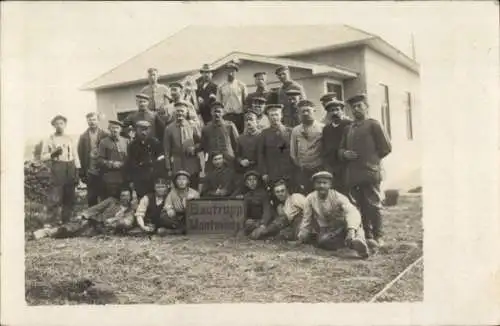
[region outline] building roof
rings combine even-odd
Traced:
[[[377,45],[379,51],[396,59],[411,69],[419,66],[414,61],[392,46],[377,36],[346,25],[332,25],[234,26],[204,26],[192,25],[186,27],[175,34],[169,37],[84,85],[83,89],[90,90],[113,87],[124,84],[146,80],[146,70],[152,66],[157,67],[162,77],[180,75],[198,70],[205,63],[216,63],[225,57],[236,52],[242,54],[257,53],[262,57],[282,57],[293,54],[312,52],[324,49],[366,44],[370,46]],[[330,66],[315,65],[317,70]]]

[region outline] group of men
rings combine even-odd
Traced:
[[[148,68],[149,84],[136,96],[137,110],[121,121],[109,120],[108,132],[100,129],[98,113],[87,113],[88,129],[82,134],[76,147],[64,131],[68,119],[60,115],[51,120],[56,132],[43,144],[41,159],[50,161],[52,172],[52,186],[49,198],[49,213],[57,216],[62,205],[62,225],[40,231],[38,236],[68,237],[108,229],[123,233],[135,227],[147,233],[171,234],[186,233],[186,201],[201,197],[233,197],[245,199],[246,212],[241,231],[252,239],[279,238],[313,243],[325,249],[335,249],[346,244],[365,258],[382,244],[381,160],[391,152],[391,145],[386,133],[378,121],[368,118],[368,101],[363,93],[347,99],[354,119],[349,119],[344,110],[345,104],[332,93],[325,94],[320,100],[327,113],[323,121],[317,121],[315,104],[307,99],[303,86],[291,79],[288,67],[280,66],[275,72],[282,85],[276,92],[269,91],[265,72],[254,73],[256,91],[248,95],[246,85],[236,78],[239,67],[236,62],[225,65],[226,81],[217,86],[212,79],[212,70],[207,64],[200,69],[201,77],[194,82],[172,83],[167,87],[158,83],[158,69]],[[76,185],[80,180],[87,185],[88,209],[71,219]],[[138,199],[132,204],[134,191]]]

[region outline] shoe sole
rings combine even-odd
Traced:
[[[369,257],[369,249],[366,243],[358,239],[354,239],[352,242],[352,247],[358,254],[361,258],[365,259]]]

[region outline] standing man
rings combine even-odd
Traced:
[[[201,144],[201,136],[196,128],[186,120],[189,103],[182,101],[175,103],[176,115],[175,122],[169,125],[165,131],[163,144],[164,148],[166,172],[169,177],[182,170],[187,171],[190,175],[190,184],[193,189],[198,189],[199,183],[199,174],[201,170],[201,165],[199,155]]]
[[[120,121],[110,120],[109,123],[109,136],[102,140],[99,145],[99,154],[98,161],[102,178],[104,198],[110,197],[119,198],[120,192],[123,187],[125,181],[124,172],[124,168],[127,157],[127,149],[129,142],[126,138],[120,136],[123,125]]]
[[[257,114],[250,110],[245,113],[245,132],[239,136],[236,154],[236,171],[241,179],[245,173],[251,170],[256,170],[258,158],[258,146],[260,139],[260,135],[261,131],[257,124]]]
[[[258,169],[262,175],[264,181],[268,186],[281,179],[287,180],[294,190],[295,186],[294,177],[294,169],[290,154],[290,142],[291,128],[285,126],[281,123],[283,106],[279,104],[275,104],[266,106],[266,113],[270,122],[270,127],[261,131],[260,140],[258,148]]]
[[[229,62],[225,67],[227,75],[227,80],[219,86],[217,94],[217,101],[221,103],[226,110],[225,119],[234,123],[239,133],[243,133],[244,123],[244,105],[247,94],[247,89],[245,84],[236,78],[236,72],[238,72],[239,68],[237,64],[233,62]]]
[[[345,116],[344,111],[344,103],[336,99],[335,93],[328,94],[325,94],[321,99],[328,116],[328,122],[323,129],[322,140],[322,159],[325,169],[333,175],[333,186],[335,190],[347,196],[348,192],[344,185],[344,178],[345,162],[339,158],[339,154],[340,144],[346,127],[350,125],[352,121]]]
[[[163,134],[165,126],[162,120],[158,117],[157,113],[153,112],[149,108],[150,99],[148,95],[140,93],[136,95],[136,103],[139,111],[134,112],[127,116],[123,122],[124,127],[132,126],[135,130],[137,122],[142,121],[146,121],[151,125],[148,129],[151,136],[161,140],[163,139]]]
[[[290,148],[290,154],[293,161],[298,168],[297,176],[299,185],[301,189],[301,193],[305,195],[309,194],[313,189],[312,180],[312,176],[322,169],[321,145],[322,135],[324,125],[314,119],[315,104],[308,100],[302,100],[298,105],[300,112],[301,124],[293,128],[291,135]]]
[[[283,119],[283,123],[288,126],[292,128],[300,124],[300,116],[299,112],[298,103],[303,99],[302,94],[300,89],[293,87],[286,91],[286,95],[289,103],[288,110],[286,114]]]
[[[68,119],[62,115],[58,115],[52,119],[51,124],[55,129],[55,133],[48,138],[43,144],[42,148],[41,159],[45,161],[50,161],[51,173],[51,187],[49,191],[49,197],[48,212],[55,222],[59,219],[59,207],[62,206],[61,219],[63,223],[67,223],[72,215],[75,198],[75,187],[78,182],[78,170],[80,167],[80,163],[75,145],[71,137],[64,133]]]
[[[96,205],[99,201],[107,197],[105,197],[102,191],[102,182],[97,162],[98,158],[99,144],[103,138],[107,136],[106,132],[99,127],[99,115],[95,112],[91,112],[86,115],[88,125],[88,129],[79,137],[77,148],[79,158],[81,166],[79,178],[87,185],[87,199],[88,207]]]
[[[136,134],[135,138],[129,145],[127,151],[127,158],[125,170],[127,181],[133,183],[133,189],[135,189],[138,200],[145,195],[154,191],[154,181],[156,176],[161,175],[163,168],[163,149],[159,140],[152,136],[150,131],[151,125],[148,121],[143,120],[136,123]]]
[[[265,114],[265,109],[267,101],[265,97],[259,96],[254,96],[252,106],[249,110],[249,111],[253,112],[256,116],[256,122],[257,128],[261,131],[269,127],[270,123],[268,118]]]
[[[197,89],[196,93],[199,106],[200,114],[202,118],[204,125],[208,124],[211,120],[211,106],[216,100],[218,87],[212,80],[213,69],[207,64],[204,64],[200,70],[201,77],[196,80],[197,85]]]
[[[270,91],[267,85],[267,72],[256,72],[254,75],[256,90],[255,92],[249,94],[247,98],[247,108],[251,108],[254,102],[254,98],[258,97],[260,98],[264,98],[267,104],[277,104],[277,94]]]
[[[184,86],[181,82],[174,82],[169,84],[171,95],[172,102],[168,106],[166,114],[169,117],[167,125],[168,125],[176,120],[176,111],[175,104],[182,101],[188,103],[186,119],[201,131],[202,125],[201,121],[199,120],[198,115],[193,105],[188,102],[183,100],[184,96],[183,92]]]
[[[230,121],[226,121],[224,118],[224,106],[219,102],[215,102],[212,106],[212,121],[202,129],[201,148],[208,157],[205,171],[208,172],[213,168],[211,154],[215,152],[221,152],[224,156],[224,160],[228,166],[233,166],[237,147],[237,142],[239,134],[234,123]]]
[[[283,116],[285,125],[291,121],[293,121],[293,115],[291,115],[292,110],[291,105],[286,92],[291,89],[299,89],[300,93],[302,99],[306,99],[306,95],[303,87],[297,82],[291,79],[290,74],[289,68],[285,66],[281,66],[276,69],[276,75],[282,84],[278,91],[278,103],[284,105]],[[293,124],[288,125],[293,127]]]
[[[355,121],[346,128],[345,135],[341,143],[339,153],[340,158],[347,162],[346,171],[346,186],[348,187],[360,210],[362,218],[364,231],[368,240],[368,245],[372,248],[376,248],[383,245],[382,238],[382,218],[381,213],[382,203],[380,187],[382,178],[381,173],[381,161],[393,150],[389,138],[380,123],[376,120],[367,117],[368,105],[366,95],[362,94],[350,98],[347,103],[351,106]]]
[[[150,68],[147,70],[148,78],[148,85],[143,88],[140,93],[148,96],[150,100],[148,107],[150,111],[155,112],[160,112],[164,111],[169,97],[169,90],[167,86],[158,83],[159,73],[157,68]]]

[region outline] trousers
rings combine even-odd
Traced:
[[[88,207],[91,207],[95,205],[100,201],[104,199],[105,199],[104,190],[104,189],[101,177],[98,175],[91,174],[89,173],[87,177],[87,199]]]
[[[380,187],[380,183],[362,183],[351,188],[350,193],[356,204],[361,214],[363,227],[365,234],[368,239],[374,238],[377,239],[383,236],[381,211],[382,207],[382,201]]]

